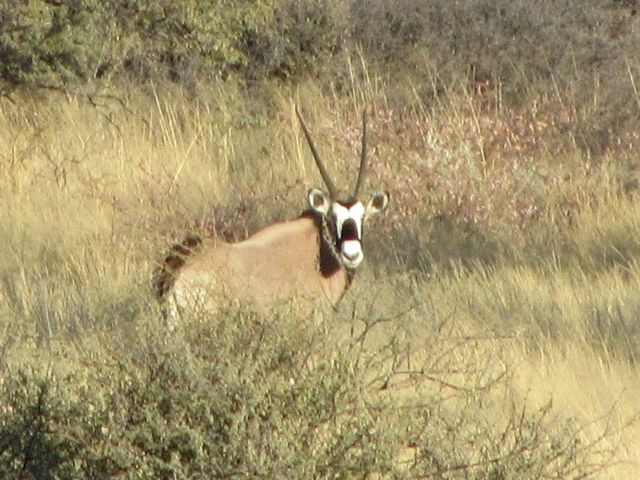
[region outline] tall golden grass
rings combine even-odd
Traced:
[[[505,386],[485,408],[486,423],[502,424],[503,404],[516,401],[535,410],[550,402],[555,419],[576,421],[577,435],[594,460],[613,464],[594,478],[627,480],[640,473],[640,427],[633,421],[637,417],[640,291],[640,219],[633,191],[623,188],[633,172],[624,161],[629,152],[614,152],[594,162],[553,127],[554,111],[510,112],[483,110],[482,100],[465,91],[453,92],[439,105],[426,105],[415,97],[400,109],[387,102],[384,82],[369,73],[362,82],[354,75],[348,98],[309,82],[294,89],[270,92],[271,103],[254,102],[228,84],[211,87],[206,102],[160,86],[151,92],[123,91],[119,97],[16,96],[0,99],[0,252],[0,326],[3,361],[12,368],[81,370],[108,342],[121,342],[155,311],[149,281],[164,249],[190,229],[231,239],[243,237],[268,221],[296,216],[303,208],[308,187],[321,184],[295,120],[294,105],[300,105],[339,184],[347,186],[356,170],[361,108],[369,108],[372,139],[370,186],[391,190],[391,213],[369,228],[366,246],[369,260],[343,305],[343,316],[355,310],[363,318],[405,318],[411,352],[406,362],[433,366],[433,387],[480,388],[480,384],[465,385],[471,367],[490,382],[506,375]],[[425,393],[407,375],[392,390],[398,403]],[[436,359],[449,345],[460,370],[440,368]],[[383,331],[377,345],[389,340]]]

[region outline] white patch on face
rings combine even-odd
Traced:
[[[356,223],[358,234],[358,238],[362,239],[362,225],[365,212],[365,208],[361,202],[357,202],[349,208],[348,208],[338,203],[332,203],[332,211],[335,218],[338,235],[340,237],[342,230],[342,226],[347,219],[353,219]]]
[[[361,242],[358,240],[346,240],[341,245],[341,253],[340,251],[341,260],[345,267],[353,269],[358,267],[363,260],[364,256],[362,249]]]
[[[355,223],[357,230],[358,239],[349,239],[341,242],[340,255],[342,263],[346,268],[353,269],[357,268],[364,259],[361,242],[362,236],[362,225],[365,212],[365,208],[361,202],[357,202],[349,208],[337,203],[332,203],[332,212],[335,218],[336,226],[338,234],[338,240],[341,240],[342,229],[344,224],[348,219],[352,219]]]

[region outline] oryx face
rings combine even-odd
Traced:
[[[338,192],[320,157],[309,132],[300,114],[296,109],[301,126],[319,170],[328,189],[328,196],[322,190],[315,188],[310,190],[308,196],[310,207],[322,217],[322,235],[325,241],[330,243],[335,255],[344,268],[353,271],[362,263],[364,256],[362,247],[363,229],[365,220],[380,213],[386,209],[389,201],[388,193],[375,193],[366,206],[358,198],[358,193],[363,182],[367,163],[367,143],[366,110],[363,111],[362,126],[362,141],[360,165],[357,178],[351,199],[347,201],[337,200]]]
[[[354,270],[360,265],[364,258],[362,245],[365,220],[377,215],[387,208],[389,199],[387,193],[375,193],[366,206],[359,200],[354,200],[346,202],[340,201],[332,201],[322,190],[315,188],[310,190],[308,196],[310,207],[323,217],[323,228],[327,229],[330,238],[326,238],[327,242],[332,242],[332,246],[341,264],[349,270]]]

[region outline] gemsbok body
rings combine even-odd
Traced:
[[[167,302],[172,315],[183,310],[196,308],[215,309],[234,301],[256,307],[272,306],[298,297],[335,308],[349,287],[364,258],[362,245],[365,221],[385,210],[389,201],[388,193],[377,193],[365,204],[358,199],[367,164],[367,141],[366,118],[364,113],[360,166],[353,194],[347,198],[339,199],[337,190],[317,152],[309,132],[300,114],[296,112],[313,156],[329,193],[317,188],[310,189],[308,193],[309,209],[293,220],[275,223],[267,226],[245,240],[235,243],[228,243],[215,239],[203,241],[193,235],[180,244],[175,245],[167,256],[155,281],[156,295],[161,302]]]

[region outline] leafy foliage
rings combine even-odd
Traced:
[[[164,77],[186,84],[193,81],[195,75],[206,76],[229,72],[246,64],[247,60],[239,46],[243,30],[250,29],[256,20],[265,21],[269,2],[229,2],[224,0],[161,2],[144,0],[116,1],[81,0],[64,2],[25,2],[11,0],[0,7],[0,53],[3,65],[0,77],[13,84],[40,84],[55,86],[79,84],[129,73],[144,80],[158,80]]]

